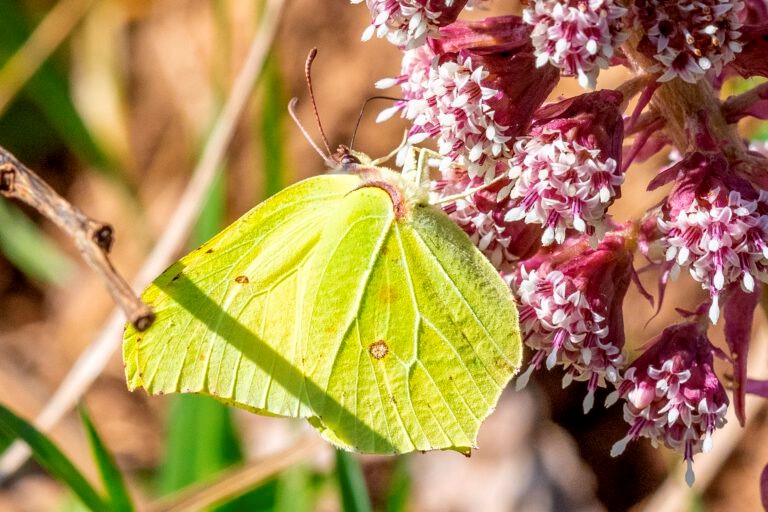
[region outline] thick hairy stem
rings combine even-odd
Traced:
[[[692,85],[678,78],[661,84],[651,100],[652,108],[666,120],[666,131],[675,146],[682,151],[687,150],[690,143],[686,128],[686,120],[704,111],[712,134],[720,144],[724,154],[728,157],[740,159],[744,157],[746,149],[734,126],[728,123],[721,110],[721,103],[713,87],[704,79]],[[637,75],[650,73],[657,62],[636,50],[641,35],[636,31],[622,47],[625,54],[629,59]]]
[[[37,175],[17,160],[11,153],[0,147],[0,194],[6,197],[16,199],[32,207],[54,223],[72,239],[87,264],[99,275],[114,300],[125,313],[129,321],[140,331],[148,328],[154,319],[153,311],[139,299],[127,283],[115,270],[108,257],[113,241],[113,231],[111,226],[91,219],[59,195]]]

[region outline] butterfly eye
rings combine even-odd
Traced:
[[[343,155],[341,159],[341,164],[346,167],[347,166],[359,164],[361,163],[359,159],[353,155],[348,153]]]

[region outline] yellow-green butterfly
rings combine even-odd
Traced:
[[[144,333],[127,326],[123,352],[128,386],[155,394],[186,392],[205,394],[229,404],[262,414],[306,418],[327,439],[341,448],[370,453],[401,453],[417,450],[452,449],[467,453],[475,446],[479,425],[494,408],[501,392],[520,366],[521,344],[513,296],[497,272],[466,236],[440,209],[428,204],[420,176],[426,159],[412,157],[402,175],[380,166],[362,154],[344,149],[334,158],[339,169],[351,172],[313,177],[297,183],[260,204],[195,251],[188,254],[158,277],[141,296],[156,311],[157,321]]]

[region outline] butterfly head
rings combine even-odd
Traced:
[[[346,174],[359,174],[368,168],[372,168],[376,166],[374,162],[367,154],[353,150],[345,145],[340,145],[337,150],[330,158],[327,162],[330,168],[334,171]]]

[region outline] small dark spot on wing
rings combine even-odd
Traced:
[[[204,252],[207,254],[210,254],[214,252],[214,249],[210,248]]]
[[[235,277],[235,281],[240,284],[247,284],[250,282],[247,276],[243,275],[242,275]]]
[[[179,272],[173,277],[171,281],[174,282],[181,278],[183,272]]]

